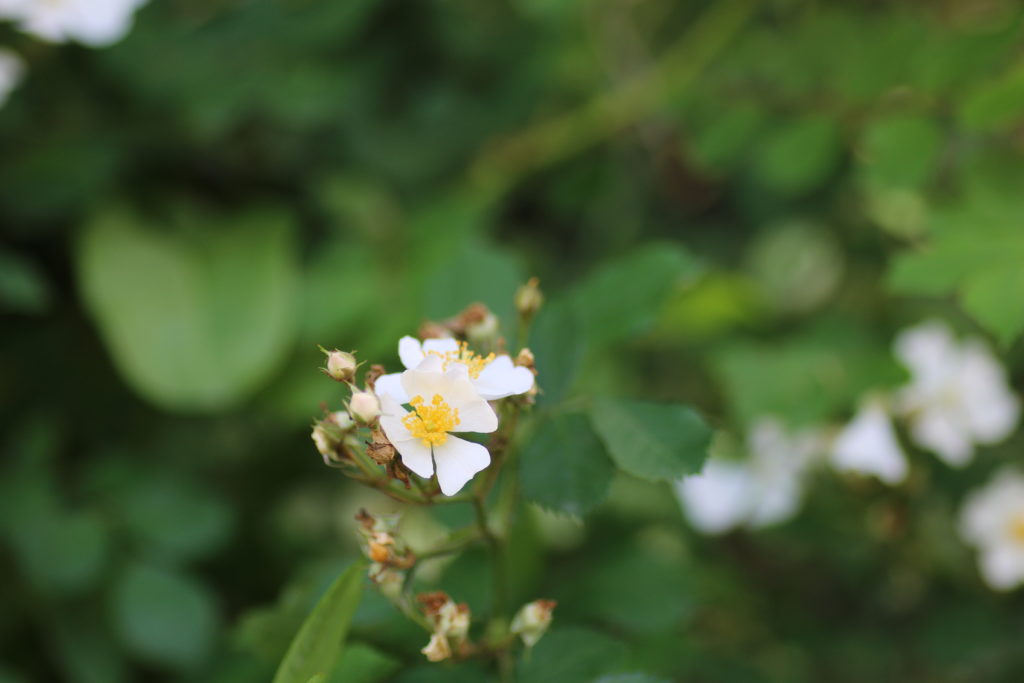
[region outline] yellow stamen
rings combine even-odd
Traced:
[[[482,370],[495,358],[495,353],[490,353],[485,357],[477,354],[469,349],[467,342],[460,342],[457,350],[448,352],[428,351],[427,354],[437,356],[442,359],[444,369],[447,370],[452,363],[459,363],[465,365],[472,379],[477,379]]]
[[[457,409],[452,410],[440,394],[434,394],[430,405],[426,405],[422,396],[416,396],[409,402],[414,411],[407,414],[402,420],[403,424],[415,438],[420,439],[425,446],[436,446],[445,443],[448,432],[453,430],[460,422]]]
[[[1024,544],[1024,513],[1020,513],[1012,520],[1010,532],[1013,539],[1022,544]]]

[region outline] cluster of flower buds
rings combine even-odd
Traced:
[[[392,600],[398,599],[405,579],[404,572],[415,564],[416,557],[396,531],[398,520],[397,516],[374,516],[362,508],[356,516],[356,520],[359,524],[360,545],[365,556],[371,560],[368,576],[385,596]]]
[[[429,661],[435,662],[447,659],[453,655],[464,657],[469,653],[470,647],[468,640],[468,635],[471,619],[469,607],[464,603],[455,603],[443,590],[420,594],[417,598],[429,623],[432,625],[433,631],[429,642],[421,651]]]
[[[555,600],[547,600],[541,599],[526,604],[518,611],[511,623],[511,633],[519,635],[526,647],[533,647],[541,638],[547,630],[552,620],[553,611],[557,604]]]
[[[311,437],[318,451],[328,466],[335,466],[342,462],[346,459],[346,450],[350,445],[345,443],[349,438],[354,428],[355,424],[347,411],[336,411],[315,422],[312,430]]]

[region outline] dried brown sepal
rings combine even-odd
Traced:
[[[379,427],[375,427],[371,433],[371,439],[366,445],[366,451],[370,458],[379,465],[387,465],[395,459],[396,449],[387,437]]]
[[[386,369],[380,364],[372,364],[364,376],[364,381],[367,388],[371,390],[375,390],[375,383],[378,378],[386,373]]]
[[[437,616],[440,612],[442,607],[452,600],[445,591],[433,591],[417,594],[417,600],[422,606],[423,611],[426,616],[431,617]]]

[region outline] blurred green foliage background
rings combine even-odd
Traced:
[[[479,299],[512,323],[512,292],[530,275],[539,275],[549,299],[531,338],[547,402],[592,391],[689,402],[724,433],[741,433],[758,415],[773,414],[796,426],[847,418],[863,392],[904,378],[888,349],[893,332],[930,314],[991,337],[1020,379],[1018,333],[1024,328],[1021,117],[1024,112],[1024,12],[1011,0],[921,2],[592,0],[153,0],[122,41],[106,49],[48,45],[2,25],[0,39],[27,61],[26,78],[0,112],[0,304],[2,308],[0,533],[0,681],[267,681],[307,609],[338,570],[357,554],[351,514],[370,499],[323,466],[307,435],[311,417],[344,396],[319,372],[319,343],[397,368],[397,337]],[[522,681],[596,681],[1016,681],[1024,669],[1023,596],[993,594],[978,580],[972,555],[952,534],[959,500],[1000,462],[1022,462],[1019,434],[961,472],[920,456],[910,483],[897,489],[820,474],[798,519],[765,532],[708,539],[690,531],[669,488],[615,473],[601,459],[574,503],[587,524],[536,508],[514,532],[513,570],[520,598],[557,598],[556,626],[522,665]],[[478,668],[427,666],[418,653],[423,636],[368,594],[334,681],[486,681]],[[471,606],[483,600],[483,557],[469,552],[436,579]],[[410,521],[427,537],[463,513],[447,511]]]

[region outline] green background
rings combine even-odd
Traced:
[[[321,343],[397,369],[396,342],[426,318],[450,317],[472,301],[484,301],[513,329],[512,292],[530,275],[539,275],[548,300],[530,338],[548,406],[594,394],[689,403],[723,434],[740,435],[757,416],[776,415],[794,427],[844,421],[864,391],[895,386],[905,377],[888,350],[897,330],[933,315],[990,340],[1018,380],[1024,311],[1023,14],[1010,0],[911,2],[532,0],[166,0],[143,6],[128,37],[106,50],[47,45],[2,25],[0,39],[28,62],[25,80],[0,111],[0,435],[0,681],[267,681],[314,599],[357,554],[352,515],[361,504],[387,507],[324,467],[307,434],[322,401],[337,409],[345,394],[318,371]],[[523,681],[1016,681],[1024,667],[1024,603],[1020,594],[997,595],[981,584],[973,555],[952,533],[963,495],[1003,463],[1022,463],[1019,434],[955,472],[925,453],[912,453],[912,477],[898,489],[818,471],[800,516],[779,528],[706,539],[687,527],[669,486],[615,471],[585,422],[570,412],[523,460],[524,485],[537,503],[514,529],[511,568],[517,599],[557,598],[556,624],[519,668]],[[473,664],[451,669],[422,661],[423,635],[368,592],[334,681],[477,681],[491,675]],[[476,611],[486,611],[486,558],[471,551],[433,578]],[[410,521],[425,538],[468,517],[455,508]],[[556,443],[568,433],[579,441],[562,472]]]

